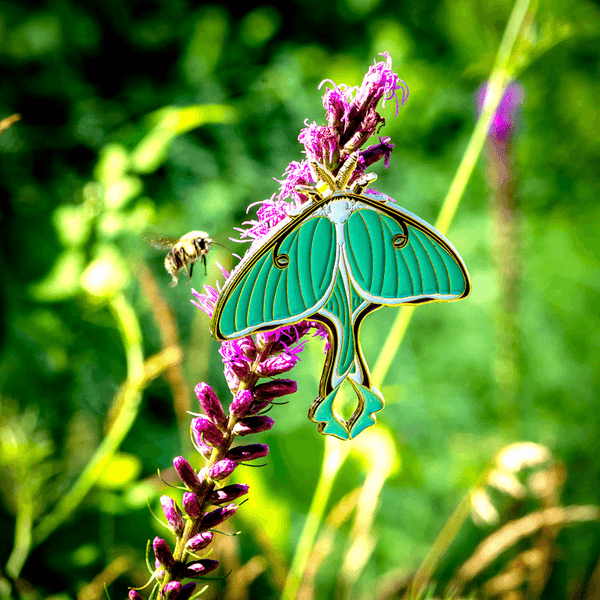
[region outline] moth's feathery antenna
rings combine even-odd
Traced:
[[[317,189],[313,186],[301,185],[296,185],[295,190],[300,193],[307,195],[312,198],[320,199],[321,195]]]
[[[315,161],[311,161],[310,166],[314,177],[317,182],[317,189],[320,188],[319,184],[319,180],[326,184],[332,192],[336,190],[336,181],[333,177],[331,173],[322,165]]]
[[[377,179],[377,175],[374,173],[365,173],[351,186],[351,190],[357,194],[361,194],[368,185],[373,182]]]
[[[340,190],[344,189],[347,185],[355,170],[358,162],[358,154],[359,153],[355,152],[348,157],[339,171],[335,179],[335,184],[337,189]]]

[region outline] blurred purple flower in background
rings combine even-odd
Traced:
[[[512,142],[519,127],[526,93],[520,83],[514,81],[508,85],[492,118],[487,136],[486,169],[487,181],[490,194],[488,206],[492,231],[491,240],[492,253],[497,273],[499,290],[496,323],[496,357],[494,369],[498,410],[507,418],[516,413],[520,378],[520,300],[523,262],[522,251],[521,219],[517,189],[517,180],[512,153]],[[483,84],[474,94],[478,113],[482,113],[487,93],[487,85]]]
[[[524,91],[521,85],[517,81],[513,81],[507,87],[500,102],[491,122],[488,134],[490,137],[505,143],[510,140],[518,128],[520,121],[520,110],[524,100]],[[483,84],[476,92],[476,103],[479,115],[483,109],[487,93],[487,84]]]

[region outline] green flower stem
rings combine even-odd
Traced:
[[[512,76],[509,67],[512,52],[526,17],[530,0],[517,0],[514,6],[496,56],[495,63],[489,79],[485,108],[481,113],[453,181],[445,198],[436,222],[436,228],[443,234],[447,232],[452,222],[486,139],[490,124],[502,97],[505,88]],[[325,505],[329,496],[334,480],[350,449],[343,451],[341,443],[327,439],[323,467],[307,519],[305,523],[282,595],[282,600],[294,600],[301,583],[309,555],[312,551],[318,530],[321,524]],[[415,306],[404,306],[399,311],[381,351],[373,372],[373,381],[383,383],[410,323]],[[436,564],[439,556],[429,558]],[[347,441],[344,447],[349,447]]]
[[[32,543],[32,533],[34,514],[35,499],[31,497],[30,489],[25,486],[24,493],[20,493],[17,502],[17,511],[14,538],[14,546],[5,567],[7,575],[13,579],[17,579],[30,552]]]
[[[325,440],[325,450],[323,464],[320,476],[304,526],[297,545],[295,554],[287,577],[282,595],[282,600],[295,600],[302,582],[303,577],[309,557],[312,552],[315,539],[323,519],[323,515],[330,496],[335,478],[351,449],[351,442],[341,443],[327,435]]]
[[[142,346],[142,337],[138,319],[132,306],[121,293],[109,299],[109,305],[118,325],[126,352],[128,377],[126,382],[119,391],[116,398],[116,413],[102,442],[71,489],[58,503],[52,511],[43,517],[33,532],[34,544],[39,544],[71,516],[102,473],[134,423],[138,412],[142,396],[141,392],[146,382],[144,375],[144,364]]]
[[[446,234],[449,229],[486,140],[490,124],[499,104],[505,89],[512,78],[512,74],[509,70],[511,54],[526,17],[530,0],[517,0],[514,6],[496,56],[494,67],[489,78],[485,106],[480,115],[454,178],[442,205],[435,226],[442,234]],[[376,363],[373,373],[373,380],[381,386],[389,370],[405,334],[414,312],[414,306],[403,306],[398,313]]]

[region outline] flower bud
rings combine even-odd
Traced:
[[[196,552],[201,550],[208,546],[212,542],[213,536],[213,532],[206,532],[198,533],[189,540],[186,545],[186,548],[193,552]]]
[[[209,444],[215,447],[220,447],[224,441],[223,435],[216,425],[209,420],[203,417],[192,419],[192,431],[197,443]]]
[[[156,536],[153,542],[153,547],[156,558],[161,565],[163,567],[168,571],[172,570],[175,564],[174,558],[172,553],[166,541]]]
[[[182,586],[181,582],[177,581],[171,581],[167,583],[162,591],[162,597],[166,600],[176,600],[179,596],[180,591]]]
[[[130,590],[128,595],[129,599],[130,600],[144,600],[142,595],[136,590]]]
[[[249,486],[245,484],[232,484],[214,491],[211,495],[209,500],[211,504],[217,505],[234,500],[246,494],[249,490]]]
[[[240,420],[233,428],[233,432],[238,435],[243,436],[271,429],[274,423],[273,419],[264,415],[258,415],[256,416],[251,416]]]
[[[184,585],[183,585],[179,594],[177,600],[188,600],[193,594],[196,588],[196,582],[190,582]]]
[[[204,559],[188,565],[187,565],[185,573],[185,577],[193,578],[200,577],[213,570],[217,568],[219,564],[218,561],[210,559]]]
[[[163,495],[160,500],[163,511],[169,527],[176,535],[180,535],[184,529],[184,523],[180,509],[170,497]]]
[[[296,381],[289,379],[276,379],[274,380],[257,385],[254,389],[254,397],[256,401],[269,401],[274,398],[295,393],[298,387]]]
[[[220,401],[210,386],[202,381],[195,388],[195,392],[204,411],[208,418],[216,425],[221,425],[225,422],[227,418],[222,405]]]
[[[201,485],[201,482],[196,472],[187,460],[180,456],[175,458],[173,462],[175,468],[181,480],[187,488],[193,491],[198,491]]]
[[[250,407],[253,401],[253,395],[251,391],[247,389],[243,389],[235,397],[232,402],[229,408],[229,413],[233,416],[238,418],[243,417],[247,414]]]
[[[156,581],[161,582],[164,578],[166,574],[166,572],[159,560],[155,556],[155,570],[153,575],[156,580]]]
[[[232,449],[227,453],[227,458],[237,462],[253,460],[267,456],[269,452],[269,447],[265,444],[251,444],[244,446],[239,446]]]
[[[192,441],[194,445],[198,451],[205,459],[209,459],[212,455],[213,447],[206,444],[201,440],[196,438],[194,434],[193,428],[191,428]],[[199,476],[200,480],[202,478]]]
[[[201,525],[202,529],[207,530],[215,527],[233,515],[236,511],[238,507],[233,503],[232,503],[224,507],[220,507],[210,512],[205,514]]]
[[[231,460],[226,458],[215,463],[208,471],[208,477],[217,481],[225,478],[229,476],[235,469],[238,464]]]
[[[195,519],[200,515],[201,511],[200,505],[197,496],[192,492],[185,492],[183,496],[183,507],[185,512],[190,518]]]
[[[238,340],[238,349],[246,358],[253,359],[256,355],[256,346],[252,337],[248,336]]]
[[[261,377],[268,377],[280,374],[291,370],[299,360],[297,356],[293,354],[284,354],[286,353],[268,358],[259,364],[256,370],[257,374]]]

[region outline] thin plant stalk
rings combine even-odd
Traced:
[[[325,440],[325,450],[322,469],[303,528],[294,558],[290,567],[281,598],[285,600],[294,600],[302,583],[308,560],[312,552],[314,541],[320,528],[325,510],[330,496],[335,478],[351,449],[351,442],[340,444],[337,439],[327,436]]]
[[[33,544],[38,545],[71,516],[102,473],[134,423],[141,402],[142,392],[145,382],[142,337],[138,319],[132,306],[121,293],[110,299],[109,305],[118,325],[125,348],[128,374],[126,382],[118,392],[115,403],[117,407],[116,413],[103,440],[69,492],[63,497],[53,510],[43,518],[33,532]]]
[[[14,538],[14,545],[6,565],[6,574],[13,579],[17,579],[31,550],[32,542],[32,532],[35,513],[34,508],[35,504],[34,499],[30,497],[29,490],[25,488],[26,492],[18,499],[16,520]]]
[[[435,227],[444,235],[448,232],[475,166],[485,144],[491,122],[507,85],[512,78],[509,68],[512,50],[525,20],[530,0],[517,0],[514,6],[498,51],[493,69],[489,79],[485,106],[478,119],[460,164],[439,212]],[[399,311],[381,351],[373,372],[373,380],[382,383],[389,370],[413,315],[415,306],[402,306]]]
[[[511,75],[509,68],[512,52],[524,23],[531,0],[516,0],[505,31],[497,52],[495,62],[488,83],[488,93],[485,106],[477,122],[454,178],[442,205],[435,226],[443,235],[447,232],[455,215],[469,180],[484,146],[490,125]],[[326,449],[320,477],[306,522],[299,540],[282,596],[282,600],[292,600],[300,586],[309,556],[321,525],[324,509],[315,505],[329,497],[335,479],[348,453],[327,451],[328,446],[342,445],[336,441],[326,441]],[[383,382],[389,370],[410,323],[414,310],[413,306],[405,306],[400,309],[380,353],[373,372],[373,381]],[[430,557],[436,564],[439,557]],[[462,514],[458,517],[462,522]]]

